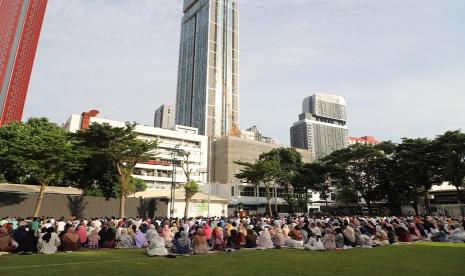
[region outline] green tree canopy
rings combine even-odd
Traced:
[[[0,139],[1,143],[0,158],[1,169],[7,180],[11,182],[25,182],[34,184],[38,182],[41,186],[34,214],[34,216],[38,216],[45,191],[46,185],[71,185],[75,184],[67,176],[73,174],[81,168],[83,159],[87,155],[77,146],[78,142],[70,138],[66,132],[56,124],[50,122],[45,118],[31,118],[26,123],[18,122],[5,125],[0,128]]]

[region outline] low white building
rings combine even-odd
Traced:
[[[228,205],[228,200],[224,198],[202,192],[197,192],[190,201],[188,215],[190,217],[211,217],[215,216],[219,217],[227,215]],[[134,197],[167,199],[167,207],[165,216],[170,218],[171,202],[170,200],[171,196],[170,191],[166,189],[159,189],[150,191],[138,192],[128,197]],[[185,204],[185,193],[183,189],[175,189],[174,211],[173,216],[180,218],[184,216]]]
[[[147,190],[166,189],[170,189],[173,181],[178,187],[187,181],[182,167],[180,167],[181,160],[186,158],[175,153],[180,151],[189,152],[189,168],[192,169],[191,179],[198,182],[205,182],[208,178],[207,168],[208,164],[208,137],[198,134],[196,128],[176,125],[173,129],[165,129],[142,125],[136,125],[135,131],[140,139],[157,140],[158,144],[157,154],[155,158],[149,162],[137,164],[135,170],[133,177],[143,179],[147,185]],[[97,117],[98,111],[93,110],[91,111],[82,113],[81,115],[73,114],[64,125],[65,130],[72,132],[88,128],[89,124],[96,123],[100,124],[107,123],[114,127],[124,127],[126,123]]]

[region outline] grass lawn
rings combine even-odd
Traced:
[[[0,256],[0,275],[82,275],[112,274],[117,276],[124,275],[259,275],[269,274],[273,276],[280,275],[311,275],[425,275],[429,276],[438,275],[465,275],[465,244],[434,243],[426,242],[409,245],[390,246],[371,249],[356,249],[340,251],[322,252],[314,252],[299,250],[280,249],[245,251],[217,254],[201,255],[184,257],[180,256],[172,259],[161,257],[149,257],[144,254],[144,250],[134,249],[97,250],[93,251],[47,255],[32,255],[24,256],[8,255]]]

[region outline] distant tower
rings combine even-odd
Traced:
[[[13,121],[19,121],[21,120],[32,68],[41,28],[47,3],[47,0],[0,0],[0,125],[6,124]]]
[[[173,107],[170,105],[166,105],[166,104],[161,106],[155,111],[154,118],[154,127],[162,128],[166,129],[170,129],[174,128],[175,122],[175,113]]]
[[[236,0],[184,0],[179,56],[176,107],[176,124],[199,128],[199,134],[211,137],[220,137],[226,135],[237,135],[239,115],[239,14]]]
[[[303,113],[299,115],[299,121],[295,122],[290,129],[291,142],[291,146],[297,148],[307,149],[311,151],[312,160],[316,160],[324,157],[336,150],[344,148],[348,146],[348,130],[346,124],[346,102],[344,97],[335,95],[321,94],[317,94],[303,99],[302,110]]]

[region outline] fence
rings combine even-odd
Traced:
[[[80,196],[75,196],[59,194],[45,194],[43,200],[39,216],[54,217],[65,217],[74,216],[86,218],[93,217],[106,217],[119,215],[119,200],[111,198],[107,200],[102,197]],[[0,217],[10,216],[11,217],[29,217],[33,215],[38,196],[38,193],[30,193],[26,194],[16,193],[0,192]],[[125,206],[125,217],[146,216],[166,216],[168,211],[168,200],[165,198],[127,198]]]

